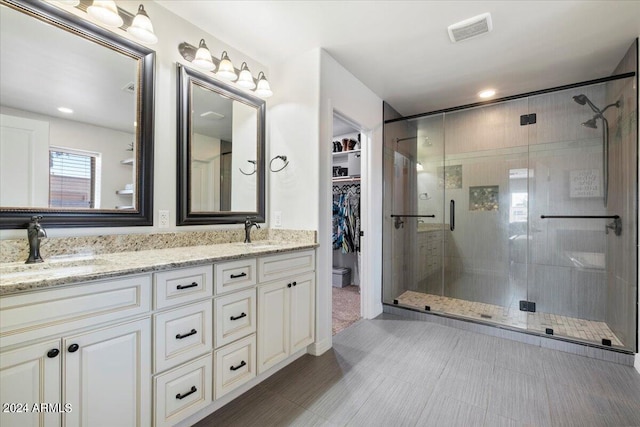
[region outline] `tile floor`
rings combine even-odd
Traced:
[[[397,298],[400,305],[417,308],[421,310],[427,305],[434,311],[452,314],[460,316],[544,333],[547,328],[552,328],[555,335],[573,338],[601,344],[603,338],[611,340],[613,346],[624,347],[622,343],[604,322],[592,321],[553,314],[540,312],[530,313],[521,311],[517,308],[511,308],[441,296],[411,291],[406,291]]]
[[[342,288],[332,287],[332,331],[333,335],[345,329],[360,319],[360,294],[358,286],[350,285]]]
[[[360,321],[335,336],[332,349],[319,357],[304,356],[200,422],[196,426],[365,426],[370,427],[385,426],[570,426],[640,426],[640,375],[634,368],[452,328],[446,326],[385,314],[376,319]]]

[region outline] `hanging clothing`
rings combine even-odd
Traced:
[[[333,186],[333,249],[336,250],[340,249],[343,253],[350,253],[359,252],[360,248],[360,184],[355,184],[346,186]]]

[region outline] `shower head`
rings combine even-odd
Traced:
[[[596,120],[599,116],[597,115],[587,121],[582,123],[582,125],[588,128],[597,129],[597,124]]]

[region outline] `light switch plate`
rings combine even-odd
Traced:
[[[280,211],[275,211],[274,214],[274,228],[278,227],[282,227],[282,212]]]

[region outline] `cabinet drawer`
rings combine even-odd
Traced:
[[[154,380],[155,395],[154,410],[154,426],[172,426],[189,416],[197,412],[210,404],[213,398],[212,393],[212,355],[210,354],[158,376]]]
[[[315,250],[305,251],[289,253],[259,258],[258,265],[260,282],[265,282],[287,277],[298,274],[315,270]]]
[[[212,305],[211,300],[202,302],[154,315],[155,354],[154,361],[154,372],[159,372],[174,366],[212,350]]]
[[[151,275],[139,275],[102,281],[90,282],[70,287],[28,293],[0,298],[0,342],[3,347],[48,336],[65,333],[74,329],[83,328],[110,321],[146,313],[150,311],[151,291]]]
[[[192,267],[161,272],[154,274],[155,294],[155,308],[164,308],[212,296],[213,288],[212,265],[205,265],[203,266]]]
[[[215,311],[215,349],[245,336],[256,332],[256,289],[252,289],[238,292],[214,299]]]
[[[241,260],[217,264],[214,265],[215,275],[215,287],[216,295],[223,294],[228,292],[242,289],[256,285],[256,258],[251,259]]]
[[[218,399],[256,376],[256,336],[255,334],[215,351],[215,398]]]

